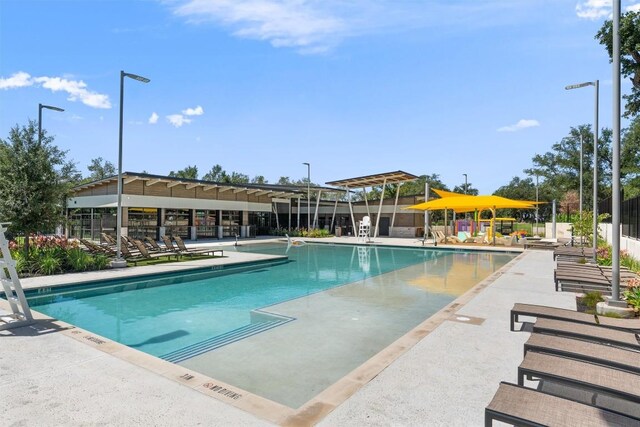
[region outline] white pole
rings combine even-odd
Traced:
[[[378,214],[376,220],[376,224],[374,232],[374,238],[376,238],[378,234],[378,229],[380,217],[381,216],[382,206],[384,198],[384,193],[386,186],[386,177],[383,182],[383,186],[381,194],[379,207]]]

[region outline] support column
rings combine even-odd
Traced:
[[[383,185],[380,200],[379,208],[376,220],[376,223],[374,233],[374,238],[376,238],[378,234],[378,230],[381,213],[383,201],[384,199],[384,194],[386,187],[386,177],[383,182]]]
[[[314,229],[318,227],[318,219],[320,200],[322,190],[320,189],[319,189],[316,203],[316,207],[314,215],[313,223],[313,227]]]
[[[301,202],[301,198],[299,195],[297,203],[297,228],[300,229],[300,218]]]
[[[291,228],[292,208],[291,198],[289,198],[288,201],[288,229],[290,232]]]
[[[391,227],[393,230],[394,225],[397,207],[399,194],[400,192],[400,188],[402,184],[402,182],[401,181],[398,185],[396,193],[394,208],[393,215],[392,213]]]
[[[334,231],[334,227],[335,217],[337,209],[338,199],[338,193],[335,193],[335,201],[333,213],[331,223],[330,230],[328,231],[332,232]]]
[[[356,225],[352,206],[351,199],[351,193],[348,186],[344,188],[346,188],[348,196],[348,201],[350,213],[351,217],[353,234],[356,236],[358,231],[356,227]]]

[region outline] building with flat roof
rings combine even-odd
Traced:
[[[423,200],[424,196],[414,196],[378,201],[352,201],[354,192],[349,186],[340,185],[344,188],[311,186],[308,193],[306,186],[267,184],[231,184],[131,172],[124,172],[123,176],[122,205],[122,234],[136,238],[151,237],[157,239],[162,235],[174,235],[193,240],[268,235],[272,229],[306,228],[308,215],[313,228],[323,228],[342,235],[352,234],[356,223],[367,214],[377,226],[377,235],[415,235],[422,230],[424,216],[421,212],[403,211],[402,208]],[[117,175],[75,187],[67,205],[67,236],[100,240],[102,233],[116,236]],[[404,178],[416,178],[407,174]]]

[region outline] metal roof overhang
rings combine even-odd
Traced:
[[[390,172],[365,176],[345,179],[325,183],[328,185],[350,188],[360,188],[369,187],[386,184],[394,184],[417,180],[419,177],[402,171],[396,171],[394,172]]]

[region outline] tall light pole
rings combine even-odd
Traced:
[[[620,55],[621,51],[620,40],[620,28],[621,0],[613,0],[612,51],[613,111],[612,128],[613,132],[612,151],[612,255],[612,297],[607,303],[612,306],[617,306],[626,307],[626,302],[620,300],[620,210],[621,205],[620,194],[620,134],[621,116],[620,112],[621,94],[621,70]]]
[[[536,233],[533,234],[537,236],[538,228],[539,208],[539,176],[536,172],[536,209],[535,213],[536,219],[535,217]]]
[[[39,104],[38,119],[38,145],[41,145],[42,133],[42,111],[43,109],[47,109],[60,112],[64,112],[65,110],[61,108],[53,106],[47,105]]]
[[[124,82],[125,76],[143,83],[149,83],[150,79],[134,74],[128,73],[121,71],[120,74],[120,100],[119,123],[119,142],[118,165],[117,201],[117,219],[116,242],[116,258],[111,264],[112,267],[126,267],[126,262],[122,259],[121,252],[121,239],[122,217],[122,162],[123,140],[123,106]]]
[[[307,231],[311,230],[310,229],[310,163],[306,162],[302,163],[302,164],[307,166],[308,171],[307,188]]]
[[[580,221],[582,221],[583,198],[583,138],[581,133],[580,138],[580,150],[579,173],[579,181],[580,179],[579,188],[579,213]]]
[[[464,174],[463,175],[465,179],[465,183],[464,192],[465,196],[467,193],[467,175],[466,173]]]
[[[593,129],[593,143],[594,147],[593,154],[593,233],[593,240],[592,244],[593,248],[593,258],[594,264],[597,260],[596,252],[597,250],[597,245],[598,225],[597,221],[598,213],[598,204],[597,200],[598,192],[598,139],[599,117],[599,80],[595,80],[595,81],[566,86],[565,89],[568,90],[580,88],[588,86],[594,86],[595,90],[594,122]]]

